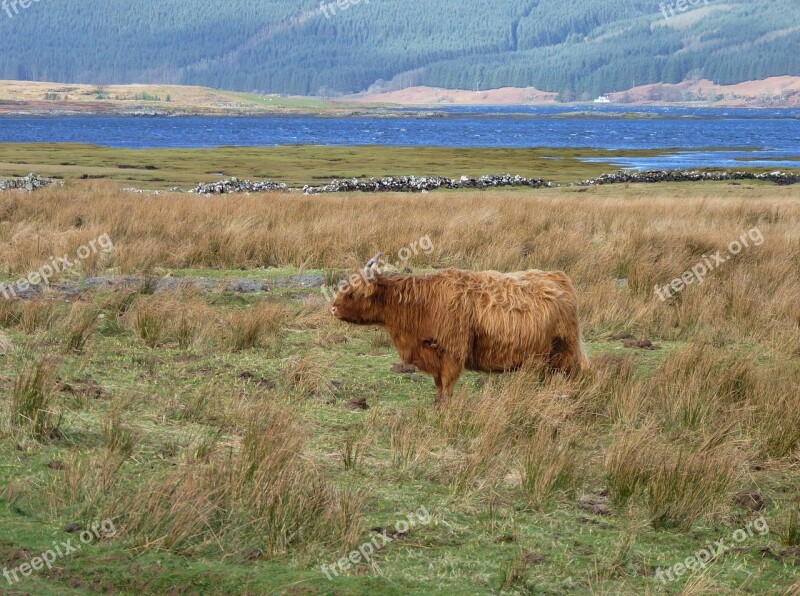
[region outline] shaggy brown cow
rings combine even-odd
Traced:
[[[331,312],[340,320],[359,325],[381,325],[388,331],[403,361],[433,376],[437,387],[436,405],[440,404],[452,395],[454,386],[464,369],[485,372],[503,372],[513,370],[530,363],[541,363],[551,370],[572,374],[588,370],[589,366],[581,336],[576,295],[569,278],[562,272],[545,272],[534,270],[505,274],[497,272],[472,272],[449,269],[423,276],[385,275],[369,269],[355,278],[356,283],[336,296]]]

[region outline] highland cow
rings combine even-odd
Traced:
[[[551,371],[572,375],[589,370],[589,365],[581,335],[576,294],[568,277],[560,271],[548,272],[534,270],[505,274],[493,271],[473,272],[451,269],[420,276],[381,273],[375,269],[376,257],[358,277],[362,283],[350,283],[348,289],[336,295],[331,311],[339,320],[358,325],[380,325],[388,331],[403,361],[433,376],[437,387],[436,406],[441,405],[451,396],[455,385],[464,369],[490,373],[512,371],[527,365],[539,365]]]

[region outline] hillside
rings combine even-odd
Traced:
[[[96,85],[0,80],[0,115],[39,115],[43,114],[86,115],[169,115],[254,116],[279,113],[290,114],[323,112],[344,115],[352,114],[354,110],[348,102],[333,102],[309,98],[262,95],[192,86],[164,85]]]
[[[670,84],[657,83],[608,94],[610,100],[615,103],[630,105],[697,104],[709,104],[720,107],[794,107],[800,105],[800,77],[782,76],[756,81],[748,81],[730,85],[718,85],[706,79]],[[542,92],[532,88],[520,88],[512,87],[482,91],[473,91],[424,87],[408,87],[400,90],[359,94],[345,97],[350,101],[368,104],[393,104],[405,106],[488,105],[532,105],[556,102],[558,94]]]
[[[257,3],[245,0],[162,0],[156,4],[142,0],[83,0],[79,3],[35,3],[24,9],[17,3],[0,13],[0,78],[109,85],[130,83],[197,85],[234,90],[303,95],[335,96],[348,93],[389,91],[415,86],[479,90],[507,87],[534,88],[566,100],[586,98],[644,85],[705,79],[723,85],[784,75],[800,75],[800,17],[795,0],[774,0],[770,2],[697,0],[684,11],[656,0],[587,0],[577,4],[555,0],[471,0],[469,8],[455,0],[363,0],[344,9],[314,0],[272,0]]]

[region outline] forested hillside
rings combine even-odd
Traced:
[[[192,84],[249,91],[326,95],[417,85],[470,89],[531,86],[568,96],[624,90],[636,85],[704,77],[723,84],[787,74],[800,75],[800,11],[796,0],[726,0],[700,0],[683,12],[654,0],[468,0],[364,0],[343,10],[316,0],[45,0],[28,7],[0,11],[0,78],[105,84],[134,82]]]

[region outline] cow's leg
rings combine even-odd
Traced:
[[[442,380],[441,375],[435,375],[434,378],[437,390],[435,402],[435,406],[438,407],[443,403],[443,384]]]
[[[584,353],[580,335],[564,339],[562,338],[557,338],[553,341],[552,348],[549,358],[550,369],[554,372],[561,372],[569,376],[573,376],[586,371],[588,368],[588,361]]]
[[[441,398],[437,397],[437,407],[443,405],[452,397],[455,386],[463,370],[463,366],[457,362],[451,357],[446,355],[443,359],[441,373],[441,377],[442,391]]]
[[[550,357],[550,366],[552,370],[559,371],[571,376],[589,371],[589,362],[585,354],[579,320],[577,307],[573,305],[560,314],[563,322],[557,331],[552,343]]]
[[[569,368],[569,358],[570,348],[568,342],[559,336],[552,341],[551,350],[549,356],[549,371],[567,373]]]
[[[458,377],[452,378],[443,378],[443,388],[441,401],[440,405],[447,403],[452,396]]]

